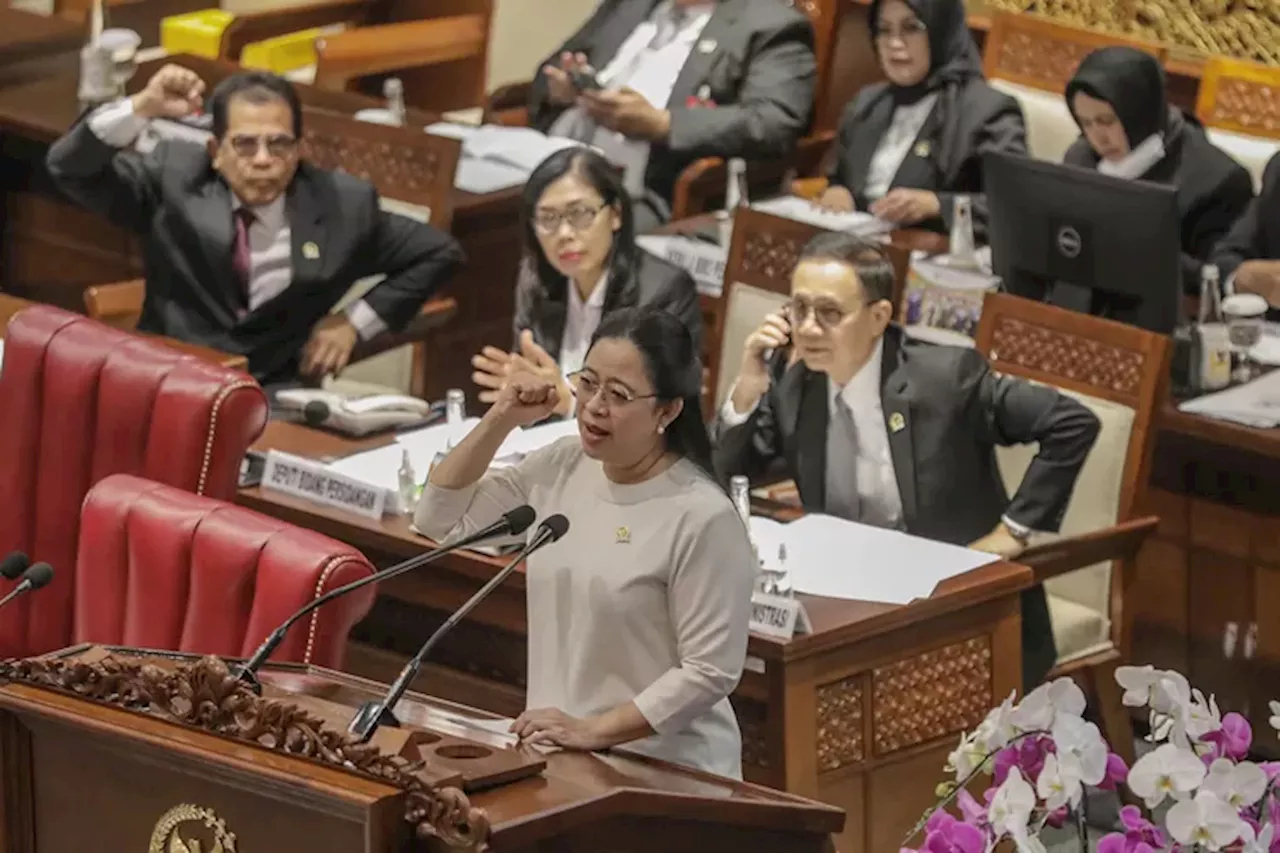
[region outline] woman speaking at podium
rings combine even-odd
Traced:
[[[532,504],[542,517],[561,512],[572,522],[567,534],[529,558],[526,575],[528,618],[528,708],[511,727],[519,738],[589,751],[616,746],[729,777],[741,778],[741,736],[728,697],[740,678],[745,657],[754,566],[748,534],[736,511],[711,474],[709,440],[698,409],[702,370],[688,330],[675,316],[651,309],[628,309],[607,316],[598,329],[581,371],[570,376],[579,434],[528,455],[517,465],[489,470],[497,450],[513,430],[544,420],[559,404],[556,383],[529,372],[515,371],[477,426],[432,471],[414,522],[419,530],[436,539],[481,528],[520,504]]]

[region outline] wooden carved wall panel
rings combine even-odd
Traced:
[[[730,700],[739,724],[741,732],[744,764],[762,768],[770,768],[768,742],[767,707],[761,702],[731,694]]]
[[[1092,50],[1092,46],[1052,38],[1042,34],[1018,31],[1009,33],[1000,45],[997,68],[1000,75],[1029,81],[1041,87],[1061,92],[1081,61]]]
[[[993,703],[991,640],[989,636],[982,635],[879,668],[872,672],[872,719],[874,755],[881,756],[971,729],[984,719]]]
[[[321,168],[342,170],[372,183],[380,193],[396,198],[415,201],[436,191],[440,184],[440,158],[432,151],[419,147],[361,138],[353,135],[336,136],[307,129],[304,133],[301,149],[302,156]]]
[[[862,761],[865,757],[864,728],[864,675],[855,675],[818,686],[816,706],[818,767],[820,771],[830,771]]]
[[[748,238],[741,257],[740,270],[742,279],[777,291],[780,283],[782,291],[789,290],[790,278],[806,241],[764,231],[752,233]],[[771,281],[775,286],[769,287]]]
[[[1280,87],[1266,84],[1261,82],[1236,78],[1224,77],[1219,80],[1218,87],[1208,119],[1209,123],[1238,125],[1249,131],[1262,135],[1280,136]]]
[[[1002,315],[995,322],[989,359],[993,367],[998,370],[1002,363],[1045,373],[1051,377],[1082,382],[1093,388],[1121,395],[1137,395],[1140,389],[1146,355],[1142,352],[1105,343],[1058,329],[1044,327],[1012,316]]]

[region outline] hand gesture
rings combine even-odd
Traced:
[[[491,404],[496,402],[500,391],[505,385],[510,372],[513,359],[513,355],[493,346],[487,346],[471,360],[473,370],[472,379],[475,384],[480,387],[479,398],[482,403]]]
[[[548,381],[555,383],[560,400],[555,414],[562,416],[568,415],[572,404],[572,393],[565,380],[559,364],[548,352],[535,341],[531,330],[525,329],[520,336],[520,351],[519,356],[522,362],[522,367]]]
[[[655,107],[642,95],[628,87],[615,91],[595,91],[579,93],[578,104],[600,125],[631,138],[655,142],[665,140],[670,130],[670,115],[666,110]]]
[[[823,193],[820,198],[816,200],[815,204],[822,209],[830,212],[841,213],[850,213],[855,211],[856,207],[853,195],[846,187],[839,185],[831,185]]]
[[[358,333],[344,312],[327,316],[316,324],[302,352],[301,374],[310,377],[320,377],[339,374],[348,364],[359,338]]]
[[[492,413],[513,428],[527,426],[544,420],[555,412],[560,402],[556,384],[538,375],[522,365],[517,365],[510,372],[494,403]]]
[[[870,212],[877,217],[892,223],[905,226],[914,225],[941,215],[941,206],[939,198],[931,191],[898,187],[890,190],[885,196],[870,205]]]
[[[1234,288],[1237,292],[1252,293],[1263,296],[1272,307],[1280,308],[1280,260],[1247,260],[1237,269],[1233,282]]]
[[[540,743],[552,744],[567,749],[589,751],[604,749],[612,744],[600,731],[592,718],[577,718],[555,708],[525,710],[512,724],[510,730],[520,742],[531,744]]]
[[[558,65],[548,64],[543,67],[543,73],[547,81],[549,102],[557,106],[566,106],[573,103],[578,94],[569,72],[588,66],[588,59],[584,53],[571,53],[566,51],[560,54]]]
[[[141,118],[182,118],[201,110],[205,85],[197,74],[189,69],[175,64],[165,64],[152,76],[142,91],[132,97],[135,114]]]
[[[779,350],[789,346],[791,334],[789,321],[783,312],[775,312],[767,316],[761,324],[746,338],[740,375],[756,376],[767,376],[768,366],[767,354],[772,350]]]
[[[1026,547],[1025,542],[1014,536],[1004,523],[999,523],[991,532],[967,546],[973,550],[994,554],[1006,560],[1010,560],[1018,556]]]

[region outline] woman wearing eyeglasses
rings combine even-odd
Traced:
[[[697,349],[701,336],[701,316],[694,279],[681,269],[636,247],[632,207],[618,171],[600,155],[587,148],[568,148],[551,155],[533,171],[523,193],[522,214],[526,257],[516,286],[513,352],[489,346],[473,358],[474,380],[481,388],[480,401],[493,403],[514,363],[557,383],[560,403],[555,415],[570,413],[573,399],[564,378],[580,369],[590,340],[603,318],[624,307],[651,306],[670,312],[686,323]]]
[[[820,200],[821,206],[838,211],[864,210],[900,226],[949,232],[955,194],[971,196],[975,226],[980,232],[986,227],[981,156],[988,151],[1026,152],[1024,117],[1016,100],[989,87],[983,77],[980,57],[968,29],[962,0],[873,0],[869,13],[876,55],[887,81],[863,88],[844,112],[837,134],[835,157],[829,175],[830,185]]]
[[[701,368],[689,331],[672,315],[652,309],[626,309],[604,318],[581,367],[567,383],[577,397],[578,434],[531,454],[514,466],[489,470],[496,451],[513,430],[540,421],[559,408],[560,384],[521,367],[513,371],[476,427],[432,471],[416,513],[415,526],[437,540],[478,530],[517,506],[530,503],[543,517],[562,512],[571,522],[567,535],[531,556],[526,573],[528,617],[528,708],[511,726],[517,737],[585,751],[618,746],[725,776],[741,778],[741,735],[727,697],[739,681],[745,657],[754,566],[746,528],[711,474],[710,445],[699,411]]]

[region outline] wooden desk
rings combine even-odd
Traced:
[[[175,350],[234,370],[247,371],[247,360],[244,356],[232,354],[164,337],[154,337],[158,341]],[[9,322],[15,314],[34,304],[30,301],[2,293],[0,293],[0,340],[3,340]]]
[[[49,146],[73,124],[79,112],[76,96],[77,79],[73,69],[0,89],[0,159],[6,203],[1,278],[14,294],[81,312],[83,289],[90,285],[142,277],[141,242],[136,235],[64,201],[52,185],[43,163]],[[440,398],[448,388],[471,389],[469,358],[485,344],[510,347],[514,306],[514,285],[521,250],[518,218],[519,188],[481,196],[454,190],[452,232],[467,254],[467,262],[444,292],[457,300],[457,316],[433,336],[426,346],[428,398]],[[296,87],[307,110],[350,115],[363,108],[382,106],[379,101],[353,93],[329,92],[302,85]],[[164,60],[183,64],[199,73],[210,85],[239,69],[235,64],[189,56],[174,56]],[[144,64],[130,83],[131,89],[143,86],[159,62]],[[417,114],[412,120],[425,123],[433,117]]]
[[[933,797],[945,758],[959,733],[974,726],[1020,682],[1020,591],[1031,584],[1030,570],[999,562],[949,581],[932,598],[905,606],[804,597],[816,631],[787,643],[752,636],[747,672],[732,699],[743,730],[745,771],[749,780],[839,805],[850,814],[837,846],[842,853],[893,851]],[[419,682],[439,695],[509,716],[523,709],[526,668],[526,614],[522,576],[518,575],[481,605],[441,644]],[[443,619],[503,564],[498,558],[458,554],[384,585],[372,614],[354,631],[347,669],[366,677],[388,680]],[[258,489],[242,490],[239,502],[265,513],[319,530],[360,547],[382,565],[423,551],[431,543],[409,531],[407,518],[391,517],[375,523]],[[312,457],[331,457],[386,442],[385,438],[355,443],[293,424],[271,423],[256,448],[275,448]]]

